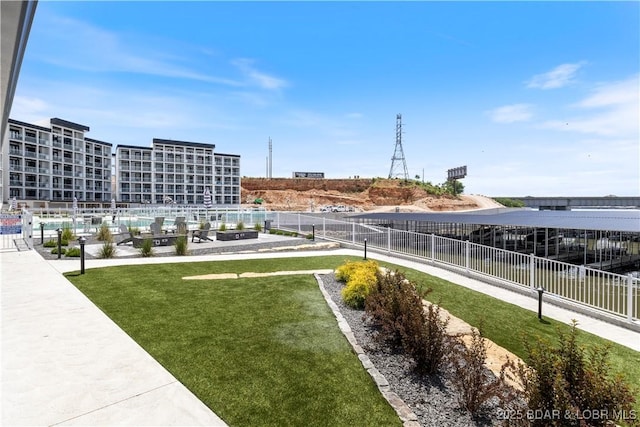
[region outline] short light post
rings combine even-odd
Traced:
[[[81,269],[80,273],[83,274],[85,273],[85,248],[86,238],[82,236],[78,239],[80,245],[81,265]]]
[[[542,320],[542,302],[544,290],[544,288],[540,286],[538,288],[537,286],[538,298],[538,319]]]
[[[45,243],[44,242],[44,223],[42,222],[40,222],[41,239],[41,244]]]
[[[59,229],[56,229],[57,233],[57,258],[60,259],[61,259],[61,251],[62,247],[61,242],[62,229],[61,228],[57,228]]]
[[[312,241],[315,241],[315,224],[312,224]]]
[[[368,239],[364,238],[364,260],[367,260],[367,240]]]

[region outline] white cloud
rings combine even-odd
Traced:
[[[541,126],[543,128],[584,133],[612,137],[628,137],[637,139],[640,135],[640,124],[638,118],[640,114],[640,76],[636,75],[626,80],[598,85],[588,97],[572,105],[579,113],[564,120],[553,120],[544,122]]]
[[[196,64],[184,65],[186,61],[184,55],[172,54],[169,46],[176,43],[170,40],[146,40],[140,35],[130,35],[111,32],[85,22],[64,17],[45,16],[46,23],[39,25],[36,30],[46,31],[45,36],[50,42],[45,50],[33,51],[32,55],[47,63],[61,67],[84,71],[105,73],[110,72],[125,72],[194,80],[237,87],[244,85],[233,78],[216,76],[204,69],[196,70]],[[190,49],[208,58],[207,66],[211,67],[211,55],[202,51],[201,47],[179,46],[173,50]]]
[[[253,66],[254,61],[246,58],[240,58],[232,61],[232,64],[236,66],[249,80],[249,82],[263,89],[272,90],[277,90],[288,86],[288,83],[284,80],[267,74],[257,70]]]
[[[346,118],[353,119],[360,119],[364,117],[364,114],[357,112],[353,112],[345,115]]]
[[[530,120],[533,115],[532,111],[532,106],[528,104],[513,104],[496,108],[486,112],[492,121],[499,123],[508,123],[521,122]]]
[[[572,64],[562,64],[550,71],[542,74],[535,75],[532,79],[527,82],[527,87],[531,88],[548,89],[554,89],[563,87],[573,82],[578,70],[586,64],[585,60],[580,62]]]

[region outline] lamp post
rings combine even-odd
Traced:
[[[62,230],[63,229],[59,228],[57,230],[56,228],[57,234],[57,250],[58,248],[57,255],[58,255],[57,258],[60,259],[61,259],[61,238]]]
[[[312,224],[312,241],[315,241],[315,224]]]
[[[367,240],[368,239],[364,238],[364,260],[367,260]]]
[[[40,222],[41,239],[41,244],[45,243],[44,242],[44,223],[42,222]]]
[[[544,290],[544,288],[540,286],[538,288],[537,286],[538,298],[538,319],[542,320],[542,301]]]
[[[85,274],[85,248],[86,238],[82,236],[78,239],[80,245],[81,261],[81,274]]]

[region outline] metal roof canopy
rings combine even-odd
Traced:
[[[636,210],[604,211],[538,211],[523,209],[490,209],[471,212],[442,212],[396,213],[392,212],[355,214],[348,217],[355,219],[431,222],[500,226],[516,226],[538,228],[548,228],[626,232],[640,233],[640,211]]]

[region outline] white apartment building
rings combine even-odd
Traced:
[[[215,145],[211,144],[160,139],[153,138],[152,148],[126,145],[118,145],[116,149],[115,180],[117,200],[124,203],[158,203],[195,204],[202,205],[205,189],[209,190],[214,205],[240,205],[240,155],[220,154],[214,152]]]
[[[111,188],[111,160],[112,144],[85,137],[89,127],[57,118],[51,118],[48,126],[36,125],[9,119],[5,140],[2,145],[2,196],[4,204],[14,198],[20,203],[33,207],[46,207],[48,203],[65,202],[72,202],[74,197],[85,204],[110,202],[112,197]]]

